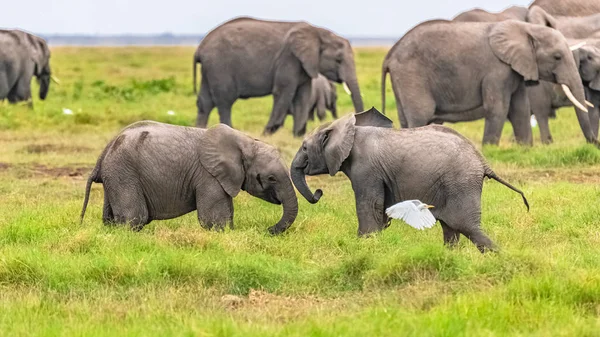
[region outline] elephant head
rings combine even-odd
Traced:
[[[313,195],[306,182],[305,176],[310,175],[329,174],[333,176],[339,171],[343,163],[348,157],[354,145],[354,138],[356,127],[365,126],[392,128],[392,121],[386,117],[374,108],[369,109],[371,110],[356,114],[351,114],[333,122],[320,127],[310,135],[305,138],[291,165],[291,174],[292,180],[297,189],[310,203],[314,203],[318,202],[322,195],[322,190],[318,189]]]
[[[269,228],[271,234],[278,234],[284,232],[294,222],[298,212],[297,198],[286,167],[281,160],[277,150],[273,147],[258,140],[253,139],[246,135],[223,124],[220,124],[207,130],[201,142],[200,163],[219,182],[223,189],[229,196],[234,197],[242,190],[254,196],[274,204],[283,204],[283,216],[277,224]]]
[[[34,69],[34,73],[40,85],[39,97],[43,101],[47,96],[49,89],[51,78],[52,80],[50,65],[50,51],[46,43],[46,41],[39,37],[30,35],[30,46],[32,53],[32,58],[35,66]]]
[[[354,59],[353,51],[348,40],[341,37],[326,29],[314,27],[305,23],[301,23],[289,31],[285,39],[286,47],[290,50],[295,62],[299,62],[302,68],[310,78],[315,79],[320,72],[330,80],[335,82],[344,84],[351,95],[353,102],[356,111],[363,111],[363,104],[358,83]]]
[[[596,91],[600,91],[600,48],[596,45],[587,45],[579,49],[580,74],[583,81],[589,88]]]
[[[564,36],[556,30],[543,26],[519,22],[513,20],[497,23],[490,33],[490,45],[495,55],[503,62],[509,64],[514,71],[522,76],[526,82],[535,83],[541,80],[560,84],[568,97],[578,109],[578,118],[582,111],[587,112],[587,108],[584,106],[585,98],[584,88],[579,75],[579,71],[571,50]]]

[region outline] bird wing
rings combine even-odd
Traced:
[[[436,220],[432,213],[428,209],[424,209],[420,210],[412,201],[405,201],[394,205],[390,207],[386,210],[386,214],[391,218],[402,220],[410,226],[419,230],[423,230],[435,226]]]

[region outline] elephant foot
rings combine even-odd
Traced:
[[[273,134],[282,126],[266,126],[263,132],[263,136],[268,136]]]
[[[294,132],[294,137],[303,137],[305,135],[306,131],[306,127],[305,125],[302,129],[295,131]]]

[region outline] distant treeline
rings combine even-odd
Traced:
[[[204,35],[177,35],[171,34],[149,35],[71,35],[49,34],[38,34],[47,40],[50,45],[59,46],[63,45],[78,46],[132,46],[173,45],[197,45],[202,39]],[[367,38],[362,37],[358,38],[348,38],[353,45],[360,46],[386,46],[393,45],[397,39],[391,38]]]

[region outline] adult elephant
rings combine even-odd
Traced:
[[[597,144],[596,136],[591,130],[587,113],[584,88],[579,75],[577,66],[564,36],[557,31],[547,27],[511,20],[495,23],[465,23],[438,20],[424,23],[411,30],[392,48],[384,60],[382,78],[382,100],[385,107],[385,79],[389,71],[402,127],[416,127],[434,123],[470,121],[485,118],[483,144],[498,144],[506,117],[512,123],[517,141],[524,144],[532,144],[531,128],[528,122],[531,113],[525,83],[536,83],[543,80],[561,84],[567,94],[578,107],[577,114],[581,124],[587,124],[584,132],[587,140]]]
[[[31,99],[31,80],[34,75],[40,84],[39,94],[39,98],[43,100],[47,97],[51,80],[50,55],[50,51],[45,40],[39,37],[20,30],[0,30],[0,100],[8,99],[9,102],[14,103],[22,101],[27,101]]]
[[[201,62],[201,87],[197,101],[198,113],[196,125],[200,127],[206,127],[210,111],[216,106],[219,112],[221,123],[231,125],[231,106],[239,98],[257,97],[273,94],[274,102],[270,118],[265,130],[265,134],[272,134],[283,125],[288,110],[292,105],[294,113],[294,135],[299,136],[305,133],[311,94],[311,79],[315,79],[321,73],[330,80],[347,86],[351,93],[354,106],[357,111],[362,111],[363,104],[357,79],[352,48],[349,41],[326,29],[316,27],[304,22],[276,22],[244,17],[229,21],[214,29],[202,40],[194,56],[194,88],[196,84],[196,65]]]
[[[576,17],[570,16],[555,16],[550,14],[542,8],[538,6],[532,6],[527,16],[527,22],[543,25],[559,30],[566,38],[577,39],[600,38],[600,11],[596,14],[585,16]]]
[[[571,16],[585,16],[600,13],[600,1],[596,0],[536,0],[530,5],[530,9],[534,6],[539,6],[552,15]]]
[[[520,6],[513,6],[508,8],[501,12],[495,13],[489,12],[485,10],[477,8],[464,12],[456,16],[452,21],[459,22],[497,22],[514,19],[514,20],[525,21],[528,12],[528,8]]]
[[[590,41],[586,45],[574,52],[579,68],[580,75],[584,85],[589,106],[589,123],[591,130],[597,137],[599,132],[600,108],[600,40]],[[527,88],[532,112],[535,116],[539,126],[541,139],[542,143],[547,144],[552,143],[553,141],[549,126],[549,118],[556,116],[556,110],[563,107],[569,107],[573,105],[564,94],[560,87],[552,83],[541,81],[540,85]],[[580,125],[585,132],[586,123]]]

